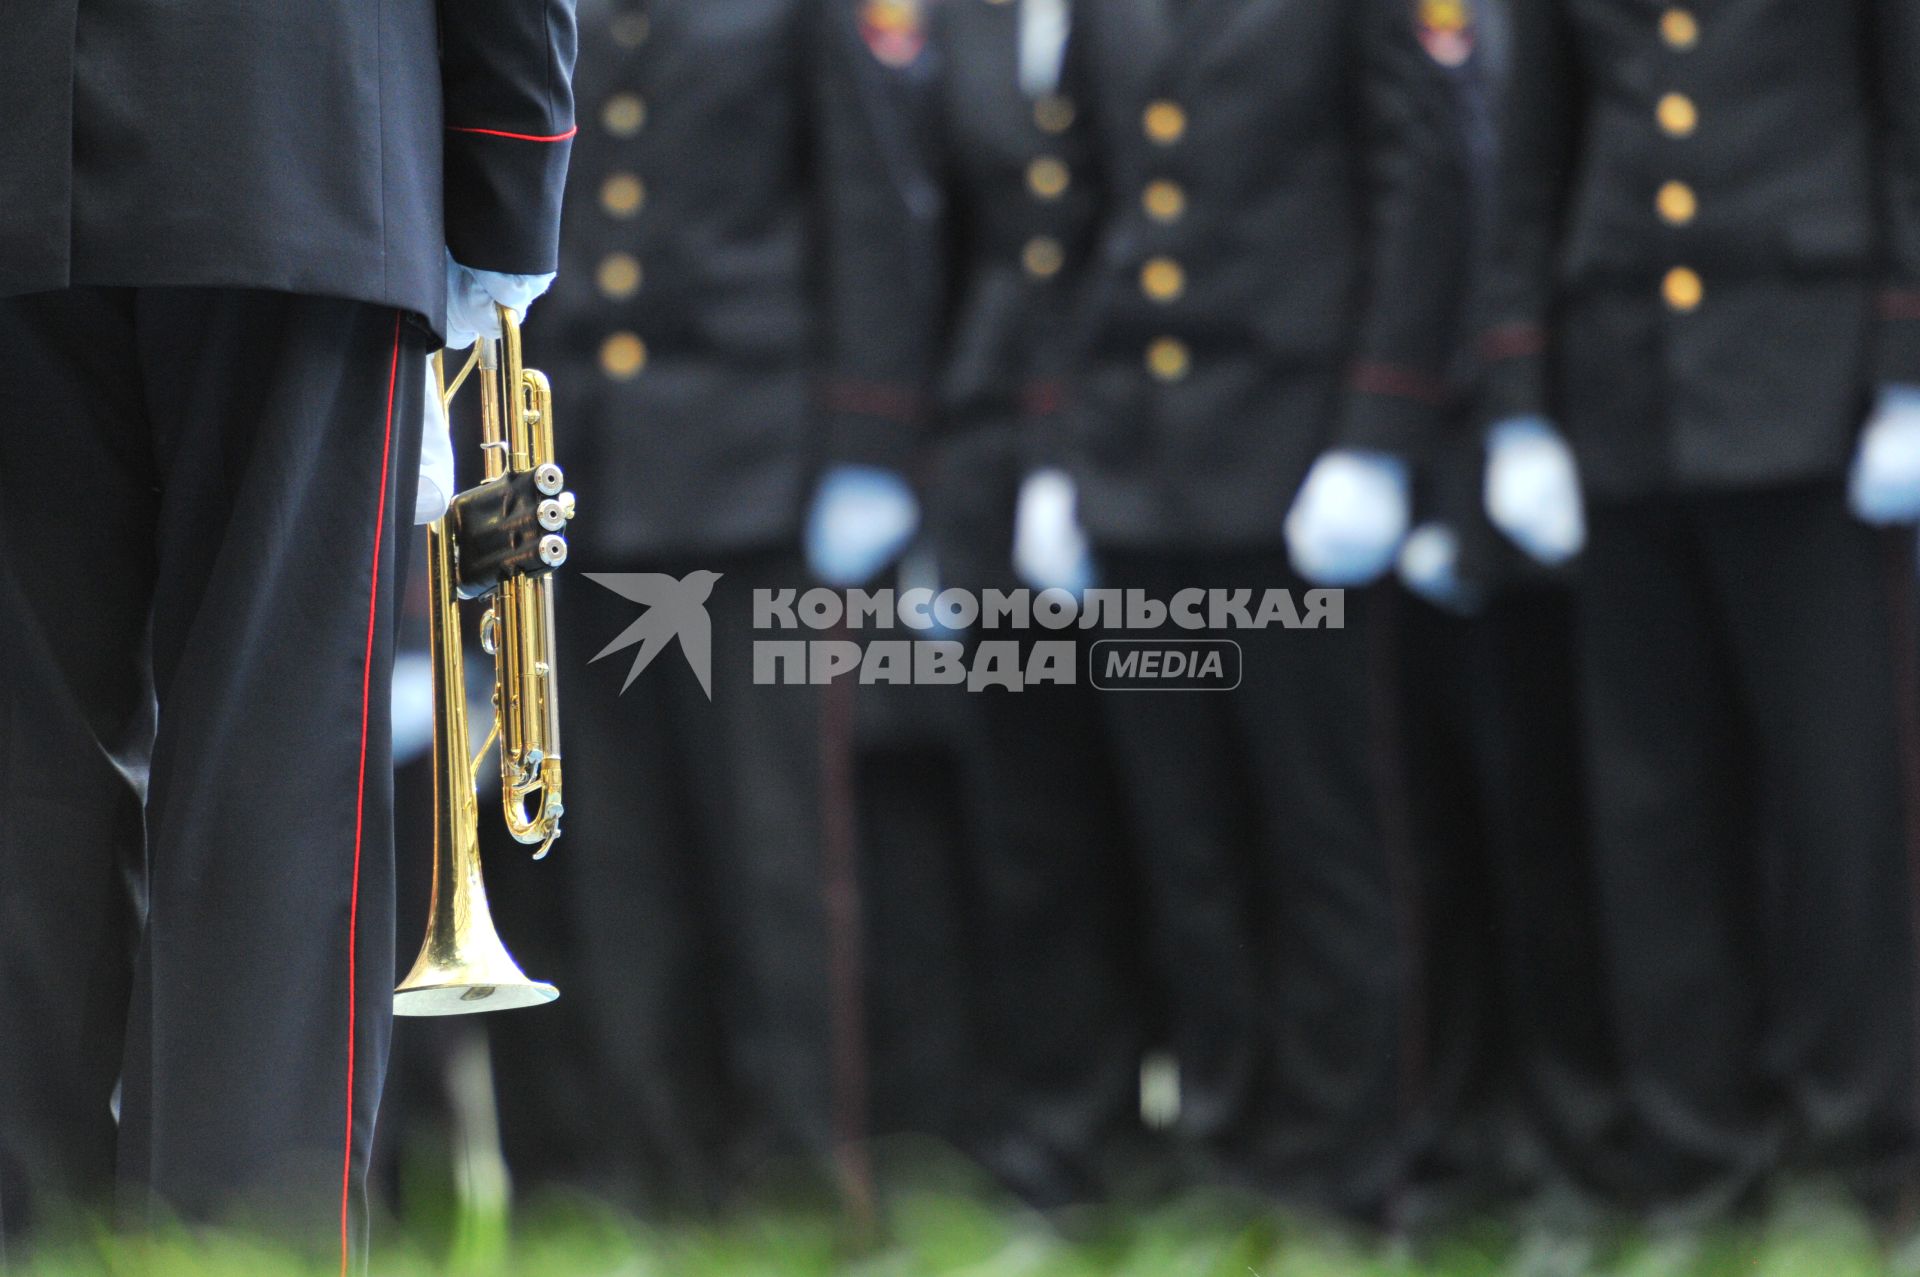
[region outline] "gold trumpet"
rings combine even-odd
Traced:
[[[432,897],[426,938],[413,968],[395,991],[395,1014],[417,1016],[469,1014],[543,1004],[559,996],[555,986],[527,978],[501,942],[491,918],[479,853],[476,779],[490,746],[498,740],[503,808],[509,832],[542,859],[558,836],[564,809],[554,652],[553,572],[568,556],[564,530],[574,514],[574,499],[554,458],[551,386],[541,372],[524,368],[518,316],[501,306],[502,337],[480,339],[465,366],[449,386],[443,354],[435,356],[435,381],[445,410],[468,377],[478,370],[484,471],[482,484],[454,498],[446,516],[428,527],[429,618],[436,717],[433,747],[435,802]],[[480,624],[482,646],[494,659],[493,728],[478,754],[470,759],[460,602],[488,598]]]

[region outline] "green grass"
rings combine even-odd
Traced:
[[[1819,1199],[1788,1201],[1759,1224],[1718,1234],[1592,1238],[1493,1225],[1426,1246],[1363,1241],[1240,1202],[1194,1198],[1132,1213],[1113,1209],[1046,1221],[972,1195],[928,1192],[903,1194],[890,1201],[871,1237],[855,1237],[843,1219],[821,1212],[769,1210],[714,1224],[649,1228],[589,1204],[551,1204],[533,1211],[517,1229],[444,1230],[432,1241],[398,1239],[388,1228],[372,1268],[377,1277],[1036,1277],[1571,1277],[1588,1272],[1613,1277],[1888,1277],[1914,1270],[1889,1260],[1859,1217]],[[231,1236],[181,1234],[136,1244],[100,1235],[44,1255],[22,1272],[42,1277],[304,1277],[336,1271],[335,1264],[304,1265],[260,1244]]]

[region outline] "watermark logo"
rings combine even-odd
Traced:
[[[1090,683],[1101,691],[1232,691],[1240,685],[1243,675],[1243,654],[1239,643],[1229,640],[1164,640],[1103,640],[1093,644],[1089,664]]]
[[[751,634],[729,633],[725,642],[750,645],[754,685],[824,685],[844,680],[867,684],[960,685],[971,691],[1089,683],[1105,691],[1233,691],[1245,677],[1242,646],[1224,634],[1244,630],[1344,630],[1346,594],[1338,589],[1181,589],[1164,599],[1138,589],[970,591],[962,589],[840,590],[818,587],[753,590]],[[676,641],[711,702],[713,630],[706,606],[722,574],[702,569],[679,579],[664,573],[585,573],[586,578],[647,609],[592,660],[638,647],[621,692],[631,686],[668,644]]]
[[[585,573],[586,578],[648,609],[593,658],[594,662],[637,644],[639,648],[622,688],[623,694],[669,643],[676,640],[710,702],[712,698],[712,625],[705,606],[722,574],[700,569],[680,579],[664,573]]]

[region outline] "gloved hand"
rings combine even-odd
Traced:
[[[1495,424],[1488,433],[1488,454],[1483,493],[1486,511],[1493,524],[1533,559],[1544,565],[1556,566],[1571,560],[1584,549],[1586,538],[1585,515],[1577,465],[1571,448],[1547,420],[1536,416],[1510,418]]]
[[[505,305],[524,317],[532,302],[545,293],[555,278],[555,274],[533,275],[514,275],[471,269],[456,262],[449,253],[446,258],[448,301],[448,328],[445,342],[449,349],[463,350],[473,345],[478,336],[499,337],[501,331],[495,305]]]
[[[1920,521],[1920,386],[1901,384],[1883,385],[1874,411],[1862,435],[1850,473],[1849,504],[1857,517],[1872,525],[1888,525]]]
[[[841,588],[864,584],[899,556],[920,526],[920,507],[909,483],[896,472],[872,466],[842,465],[827,470],[816,491],[805,530],[805,550],[811,571],[822,583]]]
[[[1060,469],[1037,470],[1025,479],[1018,495],[1012,554],[1013,564],[1020,579],[1035,590],[1060,588],[1078,595],[1090,588],[1093,580],[1093,563],[1089,543],[1077,517],[1077,493],[1072,479]]]
[[[1410,476],[1406,462],[1385,453],[1337,450],[1322,455],[1312,468],[1284,523],[1285,536],[1294,568],[1311,581],[1325,586],[1359,586],[1379,578],[1391,565],[1410,524]]]
[[[1479,591],[1467,583],[1460,574],[1461,547],[1458,536],[1450,526],[1436,522],[1421,525],[1410,534],[1403,545],[1398,560],[1398,575],[1403,585],[1412,593],[1438,608],[1460,615],[1469,615],[1477,611],[1483,601]]]
[[[425,409],[416,502],[413,521],[415,525],[430,524],[447,513],[454,492],[455,467],[449,422],[431,361],[426,366],[425,390]]]

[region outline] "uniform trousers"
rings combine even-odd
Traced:
[[[1647,1195],[1676,1204],[1739,1194],[1778,1165],[1841,1174],[1867,1193],[1888,1189],[1909,1169],[1915,1142],[1913,923],[1914,661],[1912,533],[1877,533],[1851,519],[1838,483],[1598,505],[1578,586],[1577,625],[1589,785],[1612,1001],[1628,1098],[1647,1150],[1636,1159]]]
[[[1391,628],[1385,595],[1353,590],[1346,597],[1344,630],[1163,630],[1163,638],[1226,638],[1241,644],[1245,674],[1237,690],[1103,692],[1140,846],[1148,948],[1181,1077],[1180,1134],[1216,1158],[1225,1173],[1304,1205],[1363,1217],[1383,1210],[1402,1172],[1402,1131],[1418,1092],[1417,1021],[1408,964],[1417,927],[1405,841],[1405,794],[1394,735]],[[1265,589],[1307,590],[1279,552],[1184,554],[1113,553],[1102,557],[1102,583],[1168,600],[1181,588],[1249,590],[1256,608]]]
[[[0,675],[0,751],[15,794],[0,837],[0,1209],[16,1238],[61,1206],[100,1207],[118,1179],[121,1212],[138,1227],[173,1212],[192,1220],[248,1218],[286,1241],[349,1261],[364,1248],[364,1176],[389,1039],[393,969],[391,776],[388,707],[399,546],[413,510],[426,332],[394,311],[342,300],[232,290],[83,290],[0,300],[0,374],[11,419],[0,449],[0,631],[9,637]]]
[[[510,1151],[552,1139],[538,1106],[563,1103],[587,1110],[594,1144],[579,1173],[613,1195],[649,1210],[716,1207],[798,1166],[808,1180],[826,1164],[834,1138],[835,1050],[829,969],[829,901],[820,830],[822,747],[817,688],[754,684],[752,594],[806,586],[796,554],[776,549],[641,561],[598,554],[589,546],[576,559],[584,572],[655,571],[681,577],[698,568],[722,573],[706,605],[712,632],[711,701],[676,644],[669,644],[623,692],[637,646],[593,658],[641,616],[642,607],[582,576],[567,580],[558,601],[569,798],[564,835],[549,861],[499,875],[502,883],[548,880],[539,891],[559,890],[564,943],[529,947],[556,959],[548,974],[564,991],[554,1017],[532,1011],[493,1030],[512,1058],[502,1060],[503,1114]],[[544,1096],[543,1058],[577,1039],[588,1053],[586,1094]],[[520,904],[502,904],[502,920],[521,916]]]
[[[1619,1189],[1633,1178],[1614,1056],[1590,847],[1585,824],[1570,593],[1557,585],[1516,585],[1500,590],[1470,619],[1409,603],[1403,637],[1408,764],[1414,775],[1415,833],[1427,925],[1420,964],[1428,1004],[1429,1088],[1422,1126],[1417,1209],[1465,1207],[1513,1194]]]

